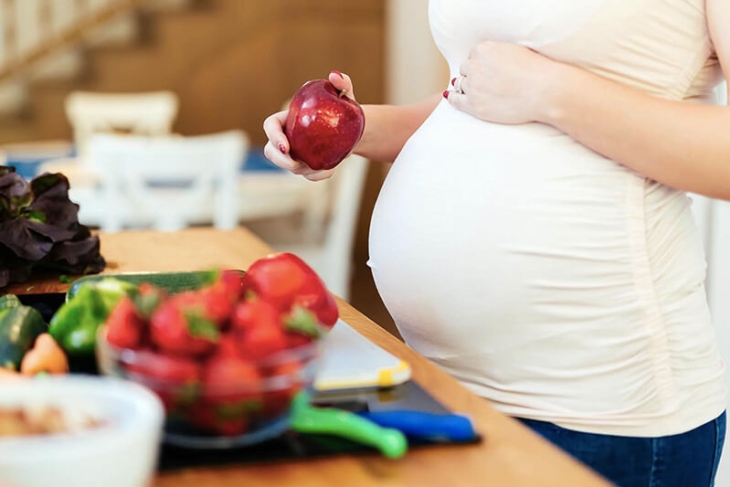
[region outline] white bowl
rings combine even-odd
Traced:
[[[153,477],[158,457],[164,414],[162,404],[155,395],[143,387],[130,382],[106,378],[71,376],[38,379],[0,385],[0,410],[33,405],[56,407],[65,412],[84,414],[104,421],[105,425],[78,433],[12,438],[0,438],[0,486],[5,487],[139,487],[148,485]]]

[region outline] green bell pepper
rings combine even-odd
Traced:
[[[26,352],[32,348],[36,338],[47,330],[47,326],[39,312],[34,308],[27,306],[23,306],[11,300],[2,302],[5,307],[0,308],[0,367],[15,371],[19,370],[22,359]],[[14,303],[8,306],[8,302]]]
[[[99,281],[83,285],[73,297],[61,306],[51,319],[49,333],[70,356],[90,356],[94,354],[97,331],[123,296],[132,295],[137,292],[137,287],[132,284],[111,278],[107,278]]]
[[[21,306],[22,304],[17,296],[12,294],[8,294],[6,295],[0,296],[0,310],[4,310],[8,308]]]

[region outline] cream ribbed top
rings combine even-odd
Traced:
[[[457,111],[444,101],[407,143],[386,179],[373,216],[370,241],[371,265],[378,289],[407,343],[508,414],[547,421],[578,430],[619,435],[656,436],[685,432],[718,416],[726,406],[726,388],[704,290],[705,259],[686,195],[645,178],[589,149],[552,127],[536,124],[509,126],[487,123]],[[434,39],[449,63],[453,76],[473,45],[487,38],[524,44],[548,56],[667,99],[707,102],[721,75],[708,34],[703,0],[430,0],[430,16]]]

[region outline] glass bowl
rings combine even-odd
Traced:
[[[199,380],[182,380],[179,373],[171,369],[169,358],[151,350],[135,350],[118,348],[106,340],[105,329],[101,328],[98,335],[96,351],[99,370],[104,375],[126,379],[145,386],[157,394],[164,404],[166,415],[163,438],[166,443],[187,448],[222,449],[245,446],[262,442],[280,435],[289,428],[292,402],[298,392],[311,387],[318,369],[321,345],[316,341],[300,347],[279,352],[253,364],[261,374],[257,380],[247,382],[243,380],[217,387],[204,384]]]

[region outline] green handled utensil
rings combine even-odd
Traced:
[[[337,436],[378,449],[385,457],[396,459],[405,455],[408,447],[407,439],[400,431],[389,428],[384,428],[362,417],[350,412],[333,408],[322,408],[311,406],[309,393],[301,392],[293,399],[291,422],[290,426],[293,431],[306,434],[328,434]]]

